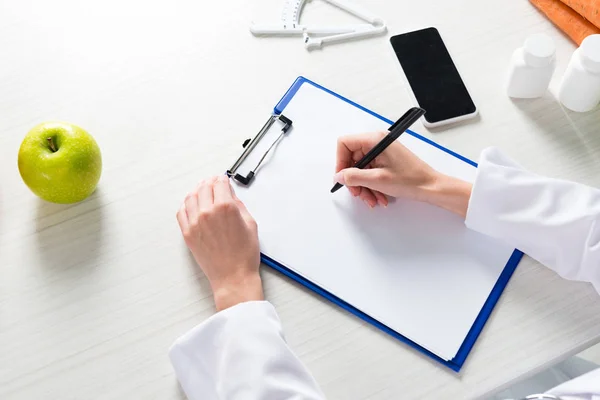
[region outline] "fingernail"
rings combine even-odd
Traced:
[[[344,174],[340,171],[334,175],[334,183],[339,183],[343,185],[345,184],[344,179]]]

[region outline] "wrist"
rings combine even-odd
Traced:
[[[217,311],[221,311],[241,303],[252,301],[260,301],[264,300],[262,281],[258,272],[245,276],[241,276],[229,279],[213,284],[211,282],[215,304]]]
[[[426,191],[427,192],[425,201],[430,204],[447,210],[459,215],[464,218],[466,217],[469,202],[472,190],[472,184],[457,178],[451,177],[443,174],[437,173],[431,184]]]

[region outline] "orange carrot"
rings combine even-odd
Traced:
[[[586,19],[597,27],[600,27],[600,2],[597,0],[560,0],[567,5]]]
[[[559,0],[531,0],[529,1],[542,12],[560,29],[575,42],[580,45],[584,38],[592,34],[600,34],[600,29],[585,19],[575,11]]]

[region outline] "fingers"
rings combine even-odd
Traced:
[[[337,145],[336,160],[336,164],[335,171],[336,173],[343,169],[353,166],[353,152],[348,147],[346,142],[349,138],[347,135],[346,137],[342,137],[338,139]]]
[[[184,205],[188,220],[193,220],[197,219],[199,211],[198,202],[198,194],[197,189],[187,195],[184,201]]]
[[[363,158],[365,153],[364,153],[361,151],[357,151],[352,154],[352,159],[353,163],[349,166],[353,166],[357,163]]]
[[[186,235],[189,231],[189,225],[187,216],[185,206],[183,203],[176,215],[177,220],[181,230],[184,235]]]
[[[213,189],[214,203],[216,204],[230,202],[233,198],[232,193],[232,189],[229,178],[225,175],[219,176],[214,184]]]
[[[380,192],[361,187],[359,188],[360,192],[358,196],[370,207],[373,208],[377,205],[381,205],[382,206],[387,207],[389,203],[388,199],[385,195]]]
[[[378,191],[369,189],[364,187],[348,187],[348,188],[353,196],[361,198],[368,206],[372,208],[378,205],[388,207],[389,201],[386,195]]]
[[[374,208],[377,204],[378,202],[376,197],[374,193],[369,189],[362,187],[359,196],[370,208]]]
[[[360,187],[355,187],[349,186],[348,189],[352,195],[352,196],[356,197],[360,195],[361,189]]]
[[[385,135],[385,132],[375,132],[377,133],[372,133],[344,136],[339,138],[337,143],[336,166],[336,173],[343,169],[350,167],[377,144]]]
[[[200,213],[210,208],[214,202],[213,195],[213,186],[216,181],[216,178],[201,181],[194,191],[190,192],[186,197],[182,206],[176,215],[180,226],[183,230],[183,223],[185,222],[187,227],[189,225],[189,221],[193,221],[197,219]]]
[[[349,152],[353,152],[361,150],[364,152],[368,151],[380,141],[388,132],[374,132],[372,133],[367,133],[351,135],[344,136],[339,138],[338,143],[338,147],[342,147],[346,148]]]
[[[363,186],[372,189],[376,189],[381,179],[381,170],[376,168],[370,169],[347,168],[340,171],[334,177],[335,181],[343,185],[350,186]]]
[[[359,196],[367,204],[371,207],[373,207],[379,204],[386,207],[389,203],[386,195],[375,189],[381,182],[382,175],[380,170],[376,169],[365,169],[347,168],[337,173],[334,177],[335,181],[346,186],[350,192],[354,197]]]
[[[358,196],[367,204],[372,208],[378,204],[386,207],[389,203],[387,196],[379,191],[374,189],[381,179],[381,172],[376,169],[369,169],[361,170],[353,168],[349,168],[341,171],[335,175],[334,180],[346,186],[354,198]]]
[[[212,206],[214,202],[213,190],[213,186],[216,180],[216,177],[207,180],[203,180],[199,185],[197,190],[198,194],[198,208],[199,212],[209,210]]]
[[[237,209],[248,227],[253,228],[256,232],[257,226],[256,222],[249,212],[246,207],[236,195],[227,176],[220,176],[201,181],[194,191],[187,195],[184,203],[178,211],[176,216],[181,230],[186,237],[190,232],[190,228],[197,224],[200,218],[202,213],[209,213],[219,204],[228,206],[235,203]],[[221,210],[227,210],[227,208],[221,208]]]
[[[377,203],[382,206],[387,207],[389,202],[387,196],[384,194],[378,191],[373,191],[373,193],[377,200]]]

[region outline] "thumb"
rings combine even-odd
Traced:
[[[348,168],[338,172],[334,177],[335,181],[343,185],[350,186],[363,186],[374,190],[378,184],[381,177],[381,171],[378,169],[368,169]]]

